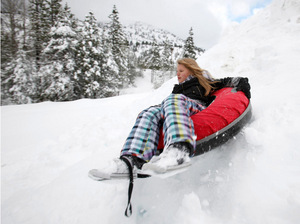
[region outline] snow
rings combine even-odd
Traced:
[[[140,79],[136,89],[121,96],[95,100],[84,100],[60,103],[44,103],[18,106],[1,106],[1,172],[2,187],[1,208],[2,224],[20,223],[24,224],[57,223],[71,224],[116,223],[203,223],[211,224],[228,223],[240,224],[249,223],[293,224],[300,221],[300,152],[298,143],[300,118],[299,88],[300,26],[300,3],[296,0],[275,0],[270,6],[257,12],[253,17],[227,30],[219,44],[206,52],[197,62],[215,77],[234,76],[247,76],[251,82],[253,115],[250,123],[233,139],[224,145],[192,160],[192,167],[187,171],[166,179],[155,178],[145,179],[137,179],[134,186],[132,202],[133,206],[133,214],[129,219],[124,216],[127,199],[128,181],[95,182],[87,177],[87,171],[117,157],[139,111],[147,107],[158,103],[169,94],[177,78],[172,79],[155,91],[145,82]]]
[[[76,34],[72,29],[71,27],[67,26],[62,26],[58,28],[54,28],[53,26],[52,31],[53,32],[58,35],[67,36],[75,36]]]
[[[143,93],[152,92],[153,90],[153,83],[151,83],[151,71],[150,69],[146,69],[143,73],[143,77],[137,77],[135,80],[134,86],[131,86],[127,88],[121,89],[120,94],[120,95],[129,94]],[[175,74],[174,75],[175,77]]]

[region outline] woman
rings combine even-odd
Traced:
[[[243,91],[250,100],[250,86],[247,78],[227,78],[214,80],[208,72],[200,68],[195,60],[188,58],[178,59],[177,76],[179,84],[174,86],[172,93],[158,105],[146,109],[139,114],[133,127],[121,151],[121,158],[113,161],[110,166],[97,170],[91,170],[90,175],[92,178],[96,176],[102,179],[109,179],[114,176],[127,176],[132,169],[135,175],[138,169],[151,169],[160,172],[164,172],[171,167],[177,166],[183,164],[188,164],[194,153],[196,140],[193,123],[191,116],[206,108],[214,98],[210,95],[214,91],[226,87],[236,87],[237,91]],[[165,149],[159,156],[156,156],[159,137],[161,127],[163,128]]]

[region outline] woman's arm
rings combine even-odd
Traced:
[[[213,87],[216,89],[220,89],[226,87],[232,87],[236,88],[237,91],[241,91],[244,92],[244,93],[249,100],[251,97],[251,93],[250,91],[251,87],[249,83],[248,78],[244,77],[228,77],[216,80],[218,82],[213,84]]]

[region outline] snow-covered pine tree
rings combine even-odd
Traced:
[[[17,57],[18,51],[21,46],[21,42],[20,38],[21,34],[24,3],[22,0],[13,0],[15,1],[7,0],[2,0],[1,3],[1,104],[11,103],[10,102],[9,98],[11,98],[11,92],[9,91],[14,83],[12,77]],[[20,12],[22,12],[22,16],[20,16]]]
[[[128,78],[129,84],[135,85],[134,84],[136,77],[140,77],[143,76],[142,70],[138,68],[138,60],[136,54],[134,52],[134,46],[131,46],[129,50],[128,49],[128,53],[127,57],[129,61],[128,66]]]
[[[18,47],[21,48],[25,51],[28,51],[29,47],[29,38],[28,31],[30,24],[29,26],[28,9],[27,4],[28,4],[26,0],[22,0],[21,21],[22,20],[20,28],[21,29],[22,37],[22,41],[21,44],[23,45]]]
[[[194,43],[193,36],[194,35],[192,27],[191,28],[189,32],[189,37],[186,39],[184,47],[183,56],[183,57],[188,58],[192,58],[196,60],[197,59],[195,49]]]
[[[106,59],[108,55],[105,55],[105,50],[103,47],[98,28],[97,22],[92,12],[90,12],[86,17],[83,25],[80,32],[82,36],[77,46],[76,61],[75,75],[76,85],[74,91],[80,98],[84,97],[89,98],[98,98],[105,97],[109,95],[113,95],[116,91],[115,84],[116,86],[115,75],[115,71],[111,68],[115,68],[114,62],[112,62],[110,58]]]
[[[2,80],[2,84],[6,87],[10,87],[9,89],[5,88],[2,92],[5,98],[3,104],[24,104],[34,102],[36,102],[35,95],[37,87],[36,84],[37,74],[34,63],[32,61],[28,56],[23,50],[19,50],[16,55],[17,57],[7,64],[6,69],[5,67],[5,72],[11,74],[6,80]]]
[[[52,27],[59,21],[60,21],[62,13],[61,12],[62,8],[63,10],[62,4],[62,0],[47,0],[48,6],[47,8],[50,24]]]
[[[163,82],[164,82],[175,76],[175,60],[173,57],[173,51],[174,49],[172,43],[167,39],[162,43],[164,44],[162,53],[161,57],[162,69],[164,76]]]
[[[162,62],[160,52],[161,52],[161,48],[157,42],[157,41],[153,35],[153,41],[148,50],[144,51],[140,56],[139,59],[139,63],[143,64],[146,68],[154,70],[160,70],[162,67]]]
[[[31,38],[30,43],[31,41],[31,56],[35,58],[35,66],[40,78],[36,80],[36,85],[38,88],[36,94],[36,98],[43,102],[44,98],[44,81],[43,79],[47,72],[45,74],[45,66],[51,62],[47,56],[49,55],[43,53],[44,49],[48,46],[51,38],[50,32],[52,27],[57,21],[53,23],[52,22],[51,18],[55,18],[58,19],[58,15],[62,7],[60,1],[52,0],[29,0],[29,10],[30,26],[31,28],[29,33]]]
[[[58,20],[51,29],[50,34],[51,38],[47,47],[44,49],[43,54],[47,60],[41,67],[40,70],[41,84],[43,91],[41,94],[41,100],[62,101],[77,99],[76,98],[73,93],[74,85],[74,81],[73,77],[75,64],[75,59],[76,45],[78,44],[76,30],[72,29],[73,22],[72,20],[73,16],[66,6],[64,9],[58,8],[59,15],[57,15]]]
[[[152,70],[151,73],[151,83],[153,83],[154,87],[154,88],[158,88],[163,82],[163,75],[162,66],[161,51],[161,47],[157,42],[156,38],[153,35],[153,41],[148,50],[144,51],[139,58],[139,63],[143,65],[147,68]]]
[[[167,39],[166,38],[163,42],[163,50],[161,56],[161,60],[162,68],[164,71],[168,71],[173,70],[174,66],[174,60],[172,56],[173,51],[173,47],[171,42]]]
[[[67,24],[75,31],[75,30],[78,31],[79,21],[71,11],[71,8],[69,7],[67,3],[65,3],[65,7],[64,5],[62,12],[62,17],[64,18],[68,18]]]
[[[101,55],[99,63],[102,73],[101,72],[102,82],[102,90],[103,92],[102,97],[107,97],[117,95],[119,91],[119,86],[121,86],[122,82],[118,75],[119,70],[112,53],[112,50],[109,43],[109,39],[105,30],[105,25],[102,30],[102,32],[100,36],[101,41],[100,46],[101,52],[100,50]]]
[[[45,46],[47,45],[50,38],[49,34],[51,25],[49,21],[49,17],[47,9],[47,4],[46,0],[29,0],[29,15],[31,24],[31,28],[30,33],[32,43],[33,55],[35,58],[35,62],[37,69],[39,69],[41,62],[41,53]]]
[[[15,57],[18,50],[18,45],[19,39],[18,41],[17,36],[19,29],[20,23],[21,23],[20,19],[21,19],[19,15],[22,10],[23,4],[24,3],[20,0],[13,0],[15,1],[7,0],[2,0],[1,3],[1,63],[4,63],[10,60]]]
[[[82,27],[80,31],[82,37],[79,42],[77,46],[76,60],[75,79],[77,80],[77,84],[75,90],[79,98],[96,98],[100,91],[100,86],[99,82],[100,72],[99,62],[100,58],[99,48],[100,44],[100,39],[99,32],[93,12],[89,12],[89,15],[86,16]]]
[[[109,43],[112,50],[111,50],[113,57],[113,58],[117,65],[119,70],[117,78],[121,80],[123,86],[127,85],[130,81],[128,70],[129,66],[128,54],[129,46],[127,39],[124,32],[123,31],[122,26],[119,20],[119,13],[115,5],[114,4],[112,13],[109,16],[110,20],[108,28],[109,39]]]

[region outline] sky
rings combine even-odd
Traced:
[[[116,5],[119,15],[120,22],[124,25],[136,22],[143,22],[168,31],[185,40],[189,35],[189,31],[191,27],[193,28],[195,45],[204,49],[208,49],[217,43],[220,38],[222,33],[227,26],[233,22],[240,22],[249,17],[262,8],[270,4],[272,0],[186,0],[182,1],[166,0],[63,0],[63,4],[66,3],[71,7],[71,11],[82,21],[90,11],[94,13],[97,21],[107,22],[109,20],[108,16],[112,13],[113,5]]]

